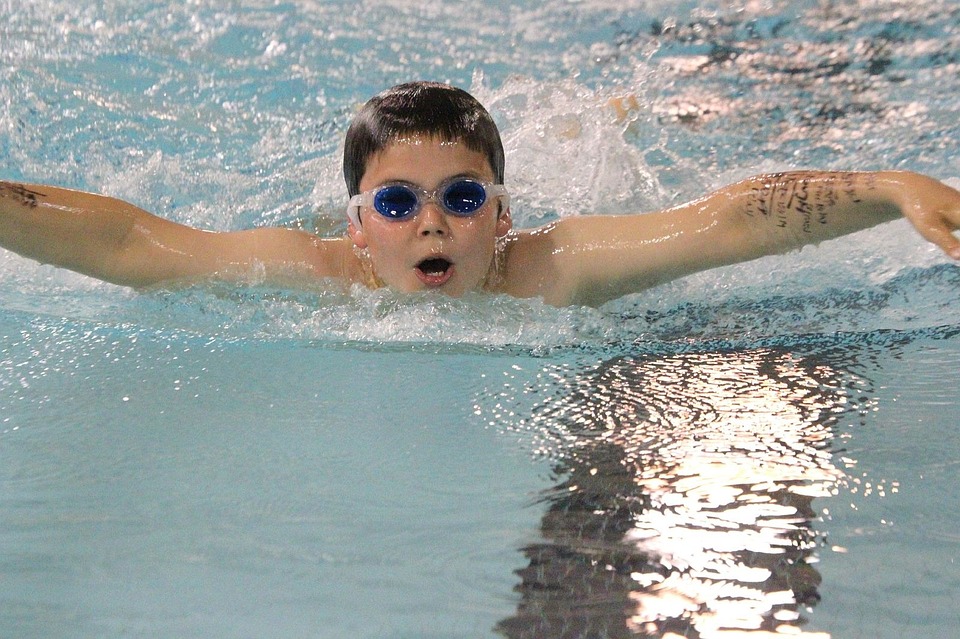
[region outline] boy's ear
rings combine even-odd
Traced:
[[[354,226],[353,222],[349,222],[347,232],[356,247],[360,249],[364,249],[367,248],[367,243],[362,228],[358,228]]]
[[[496,226],[496,237],[504,237],[512,228],[512,221],[510,208],[508,207],[504,210],[502,210],[499,214]]]

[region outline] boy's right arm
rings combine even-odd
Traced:
[[[140,288],[171,281],[208,278],[238,279],[249,278],[256,270],[264,279],[340,277],[344,275],[344,260],[348,249],[342,240],[325,240],[308,233],[291,229],[265,228],[234,232],[213,232],[200,230],[157,217],[129,203],[110,197],[55,187],[4,182],[0,181],[0,245],[29,258],[63,267],[113,283]]]

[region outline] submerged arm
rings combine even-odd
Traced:
[[[308,233],[287,229],[260,229],[222,233],[199,230],[160,218],[126,202],[114,198],[56,187],[0,182],[0,245],[29,258],[63,267],[113,283],[136,287],[144,287],[170,281],[204,277],[240,278],[248,276],[253,266],[265,267],[266,271],[298,271],[321,277],[340,275],[339,245],[336,240],[322,240]]]
[[[951,233],[960,227],[960,193],[929,177],[907,172],[816,172],[809,171],[757,176],[721,189],[697,201],[656,213],[624,216],[589,216],[565,219],[547,231],[557,284],[544,294],[549,302],[600,304],[620,296],[702,270],[784,252],[837,237],[905,216],[925,238],[936,244],[955,259],[960,259],[960,241]]]

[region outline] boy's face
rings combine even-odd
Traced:
[[[399,291],[409,292],[434,289],[455,296],[481,287],[491,267],[497,237],[505,235],[511,228],[509,211],[505,210],[498,216],[498,199],[491,197],[477,213],[469,217],[459,217],[446,213],[438,203],[432,200],[424,204],[414,217],[400,221],[387,219],[371,208],[363,208],[360,213],[361,229],[350,224],[348,231],[356,246],[368,249],[375,273],[385,284]],[[484,154],[470,150],[461,142],[446,142],[430,136],[414,136],[392,142],[380,153],[370,157],[360,184],[361,193],[389,183],[406,183],[431,191],[452,177],[465,177],[492,183],[495,177]]]

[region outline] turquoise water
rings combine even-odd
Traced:
[[[800,252],[690,277],[593,310],[482,296],[459,300],[331,288],[307,292],[218,288],[138,294],[3,253],[0,267],[0,637],[481,637],[719,636],[726,629],[757,637],[778,627],[814,637],[950,636],[958,625],[957,507],[960,406],[953,388],[960,352],[960,271],[898,222]],[[175,220],[217,230],[283,224],[335,235],[344,229],[338,152],[349,117],[366,96],[411,77],[448,80],[473,90],[502,126],[517,222],[526,227],[561,216],[658,209],[758,171],[803,167],[915,169],[958,184],[960,11],[951,3],[691,2],[387,3],[69,3],[0,1],[0,176],[111,193]],[[620,121],[608,103],[625,95],[637,105]]]

